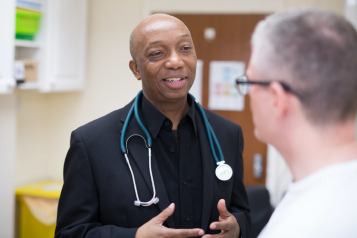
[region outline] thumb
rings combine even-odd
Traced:
[[[160,224],[160,225],[164,223],[168,217],[172,215],[175,209],[175,204],[173,203],[172,202],[169,206],[158,215],[154,218],[156,222]]]
[[[231,215],[228,211],[226,207],[226,204],[224,199],[220,199],[217,205],[217,207],[221,217],[225,217],[224,218],[229,216]]]

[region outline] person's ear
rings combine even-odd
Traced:
[[[135,77],[139,80],[141,80],[141,76],[139,71],[138,68],[137,64],[134,60],[130,60],[129,65],[129,67],[133,73]]]
[[[288,102],[288,95],[280,83],[276,82],[272,82],[270,85],[270,89],[271,95],[270,105],[272,108],[276,117],[280,117],[280,118],[285,116],[287,112],[289,107]]]

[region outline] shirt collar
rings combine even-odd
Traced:
[[[170,120],[156,108],[146,99],[144,95],[143,95],[141,100],[139,113],[143,123],[149,131],[154,140],[155,140],[165,120],[170,121]],[[196,123],[195,116],[196,111],[194,101],[190,95],[188,95],[187,100],[190,107],[189,111],[187,113],[183,118],[183,120],[186,116],[190,118],[193,124],[193,125],[196,137],[197,135],[197,127]],[[182,118],[181,120],[180,124],[182,122]]]

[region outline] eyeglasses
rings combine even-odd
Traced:
[[[299,93],[292,89],[290,86],[283,82],[277,81],[249,81],[245,75],[242,76],[235,80],[237,81],[236,82],[237,88],[239,93],[243,96],[247,95],[252,84],[255,84],[264,86],[268,86],[273,82],[277,82],[283,87],[285,91],[293,93],[301,99],[303,99],[303,96]]]

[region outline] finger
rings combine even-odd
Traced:
[[[219,212],[221,217],[225,218],[230,216],[231,215],[226,208],[226,204],[224,199],[220,199],[217,205],[217,208]]]
[[[165,222],[168,217],[172,215],[175,209],[175,204],[173,203],[172,202],[169,206],[158,215],[152,219],[154,220],[161,225],[161,224]]]
[[[167,228],[167,232],[165,232],[165,236],[168,237],[176,238],[180,238],[195,237],[204,235],[204,231],[203,230],[198,228],[190,229],[175,229]]]
[[[225,236],[225,234],[220,233],[218,234],[212,235],[208,235],[206,234],[200,238],[220,238],[231,237],[228,235],[229,236]]]
[[[224,220],[226,221],[218,222],[211,223],[210,228],[212,230],[223,230],[227,231],[231,230],[234,224],[229,220]]]

